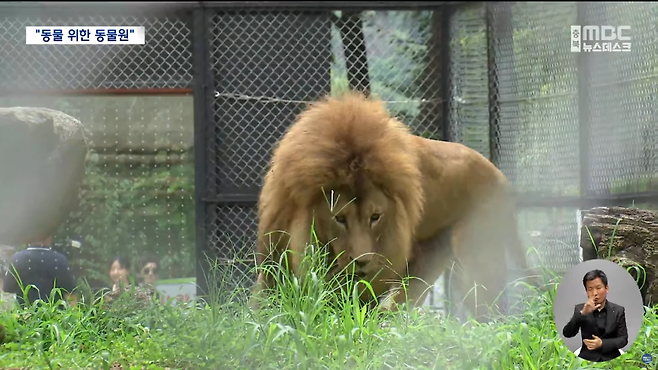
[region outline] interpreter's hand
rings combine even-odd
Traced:
[[[594,297],[590,297],[583,307],[584,308],[580,311],[582,315],[586,315],[592,312],[596,309],[600,308],[601,304],[595,304],[594,301]]]
[[[587,339],[583,341],[586,347],[590,350],[595,350],[601,347],[602,345],[602,340],[598,337],[596,335],[592,335],[593,339]]]

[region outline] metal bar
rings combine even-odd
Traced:
[[[100,2],[76,2],[72,1],[64,2],[56,2],[4,2],[0,3],[0,7],[11,8],[83,8],[88,7],[92,8],[103,7],[142,7],[144,6],[160,8],[170,6],[189,6],[199,7],[202,2],[179,2],[175,1],[157,2],[118,2],[114,1]]]
[[[489,158],[492,163],[498,167],[500,164],[498,153],[499,145],[499,127],[498,106],[499,104],[498,99],[499,95],[498,90],[496,60],[494,44],[495,43],[492,21],[493,23],[490,4],[485,2],[485,16],[487,43],[488,72],[489,97],[488,95],[489,105]]]
[[[0,2],[0,7],[2,15],[8,18],[19,17],[46,16],[63,21],[71,22],[73,16],[81,16],[85,15],[91,17],[98,16],[99,12],[105,16],[109,16],[113,15],[118,16],[122,15],[158,17],[164,17],[175,16],[185,12],[190,12],[195,9],[203,7],[197,3],[180,3],[159,5],[156,3],[122,3],[120,4],[108,2],[82,3],[45,3],[37,4],[24,2],[17,4],[8,4],[4,2]]]
[[[140,158],[156,158],[156,160],[177,160],[186,161],[193,158],[193,145],[186,146],[164,147],[152,147],[144,148],[125,146],[91,144],[89,150],[100,158],[116,158],[117,160],[124,159],[130,160]]]
[[[454,141],[450,134],[450,111],[451,91],[450,78],[451,70],[450,66],[451,62],[450,47],[451,42],[450,27],[451,18],[454,12],[454,7],[446,7],[440,10],[441,14],[440,41],[441,74],[441,89],[440,93],[441,107],[441,121],[442,140],[447,141]]]
[[[240,9],[315,10],[348,10],[352,9],[375,10],[427,10],[445,6],[455,6],[467,4],[467,1],[417,1],[413,2],[385,1],[376,2],[364,1],[303,1],[298,2],[292,1],[210,1],[208,2],[4,2],[0,3],[0,8],[23,9],[73,9],[77,11],[88,9],[126,9],[133,10],[140,9],[151,10],[194,9],[202,7],[209,8]]]
[[[522,206],[529,207],[535,206],[548,207],[574,207],[583,205],[588,206],[621,204],[631,202],[658,202],[658,192],[648,192],[644,193],[636,193],[600,196],[589,196],[585,199],[578,196],[569,196],[547,197],[542,194],[515,194],[516,203]],[[254,205],[258,200],[258,189],[250,189],[246,191],[242,189],[240,193],[225,193],[203,198],[203,202],[221,204],[235,204]]]
[[[45,96],[54,95],[58,96],[67,95],[71,96],[80,95],[186,95],[193,94],[193,88],[106,88],[84,88],[82,89],[28,89],[8,90],[0,89],[0,96],[15,96],[26,95],[30,96],[41,95]]]
[[[338,26],[340,30],[349,85],[351,90],[356,90],[370,96],[371,87],[370,82],[367,53],[360,12],[356,11],[343,14],[339,22]]]
[[[589,135],[591,124],[590,120],[591,116],[589,97],[589,66],[588,68],[589,53],[581,52],[578,55],[578,102],[579,114],[578,118],[579,122],[579,162],[580,170],[579,177],[581,198],[585,199],[589,193],[590,185],[590,150]],[[587,16],[586,11],[587,7],[587,3],[579,2],[576,5],[578,24],[583,25],[587,24]]]
[[[203,197],[203,202],[210,203],[226,205],[247,205],[251,206],[258,202],[258,192],[254,191],[255,192],[241,193],[222,193],[209,197]]]
[[[353,10],[357,9],[362,10],[428,10],[435,9],[439,7],[465,4],[468,2],[462,1],[421,1],[411,2],[380,1],[376,2],[370,1],[302,1],[298,2],[292,1],[210,1],[201,3],[208,7],[231,8],[264,8],[306,10]]]
[[[205,252],[209,250],[206,223],[207,225],[207,210],[208,204],[203,200],[206,192],[208,162],[207,157],[208,124],[212,117],[208,113],[214,88],[208,85],[212,80],[210,76],[210,63],[208,59],[209,49],[208,45],[210,39],[206,19],[205,9],[194,9],[193,16],[193,49],[194,71],[193,85],[194,97],[194,153],[195,185],[196,251],[196,270],[197,296],[204,296],[208,291],[207,273],[210,269],[210,265],[206,259]]]
[[[519,104],[518,82],[516,70],[516,59],[514,47],[513,3],[505,2],[496,6],[495,12],[492,3],[487,4],[490,28],[487,32],[492,32],[490,49],[494,52],[493,59],[496,81],[494,82],[497,94],[495,106],[491,107],[497,121],[494,126],[500,136],[504,117],[501,117],[501,106],[506,105],[507,117],[521,114]],[[516,156],[509,156],[501,163],[500,152],[502,144],[507,148],[514,148],[517,140],[519,140],[518,135],[508,135],[505,144],[501,143],[500,137],[494,138],[499,140],[491,147],[497,150],[494,157],[496,165],[503,170],[511,183],[517,183],[519,168]],[[496,66],[500,61],[495,53],[497,49],[494,40],[502,47],[506,46],[505,54],[509,55],[504,65]],[[501,68],[506,72],[501,74]],[[501,85],[505,87],[501,92]]]
[[[450,104],[451,90],[450,79],[451,70],[450,65],[451,61],[450,54],[450,28],[451,18],[455,9],[451,7],[447,7],[437,11],[441,12],[440,17],[441,17],[440,26],[436,28],[432,26],[432,32],[439,32],[439,41],[440,75],[441,81],[440,85],[441,117],[441,140],[446,141],[452,141],[450,125]],[[453,314],[455,309],[453,304],[452,285],[451,278],[453,271],[450,266],[443,275],[443,294],[446,298],[446,303],[444,305],[444,310],[446,314]]]
[[[652,192],[637,193],[610,195],[596,196],[591,195],[584,198],[577,196],[547,197],[543,197],[539,195],[535,196],[524,194],[517,194],[515,202],[522,207],[570,207],[583,209],[598,206],[610,206],[627,204],[632,202],[639,203],[654,203],[658,204],[658,192],[652,191]]]
[[[26,9],[33,10],[37,9],[48,10],[59,10],[61,9],[70,11],[72,10],[77,11],[96,10],[100,9],[105,10],[123,9],[130,10],[135,10],[139,9],[164,11],[180,9],[187,9],[191,10],[204,7],[201,2],[75,2],[71,1],[69,2],[0,2],[0,8],[16,10]]]
[[[104,155],[116,157],[124,156],[127,157],[134,157],[155,156],[165,154],[168,156],[173,155],[178,155],[178,156],[191,154],[192,150],[191,146],[187,147],[179,146],[155,146],[147,148],[142,147],[142,148],[128,146],[106,145],[97,144],[92,146],[92,149],[102,156]]]

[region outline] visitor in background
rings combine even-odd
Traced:
[[[159,261],[158,257],[150,253],[145,253],[140,259],[140,267],[141,265],[140,275],[141,285],[144,286],[154,287],[155,283],[158,278]]]
[[[112,282],[112,292],[116,291],[120,288],[127,289],[130,285],[130,281],[129,281],[131,265],[129,260],[122,256],[117,256],[110,262],[109,276]]]
[[[51,294],[55,293],[52,301],[65,300],[73,306],[77,303],[76,290],[76,281],[66,256],[52,249],[52,235],[37,242],[29,243],[27,249],[15,253],[9,262],[4,276],[3,285],[4,292],[16,294],[17,303],[24,307],[33,303],[38,300],[49,302]],[[23,288],[27,290],[28,303],[24,299]],[[57,292],[52,290],[58,288]]]

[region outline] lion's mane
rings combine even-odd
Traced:
[[[379,100],[367,99],[359,93],[348,93],[338,98],[328,97],[313,104],[299,116],[274,149],[269,170],[265,177],[259,201],[259,223],[257,251],[257,263],[262,263],[267,255],[278,257],[286,247],[300,254],[307,242],[313,215],[312,207],[316,204],[323,188],[341,186],[359,191],[359,176],[364,175],[394,202],[395,218],[380,242],[392,246],[384,250],[396,251],[397,256],[388,256],[397,266],[393,270],[399,270],[410,256],[414,231],[421,219],[424,205],[422,175],[409,128],[389,115],[384,105]],[[283,234],[275,236],[266,235],[274,231],[287,231],[289,235]],[[275,251],[269,251],[270,242],[279,243]],[[295,271],[298,261],[291,266]]]

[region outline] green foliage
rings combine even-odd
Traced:
[[[392,112],[406,123],[417,129],[428,125],[421,113],[422,105],[419,99],[430,98],[436,95],[437,84],[432,84],[432,89],[428,91],[423,83],[426,71],[426,60],[430,33],[429,24],[432,13],[427,11],[411,11],[407,12],[362,12],[364,32],[367,41],[368,72],[373,93],[387,101]],[[332,65],[332,93],[338,93],[349,88],[341,38],[339,31],[335,26],[332,30],[333,53],[335,61]]]
[[[202,368],[225,369],[291,369],[295,368],[350,369],[410,368],[459,369],[561,369],[643,369],[641,354],[658,352],[658,337],[654,332],[658,324],[658,310],[648,307],[639,335],[628,352],[611,362],[593,364],[576,357],[563,343],[553,321],[553,304],[558,284],[552,282],[540,291],[525,295],[520,305],[525,312],[501,318],[489,324],[473,322],[461,323],[451,317],[442,317],[429,311],[421,310],[366,314],[352,293],[354,285],[346,287],[338,293],[322,279],[326,273],[316,259],[319,255],[308,256],[309,272],[300,279],[280,276],[282,287],[260,311],[253,311],[238,303],[219,303],[211,298],[209,305],[171,307],[154,302],[143,309],[128,312],[121,306],[103,309],[103,300],[58,310],[55,303],[37,304],[25,310],[14,309],[0,312],[0,321],[5,325],[7,338],[0,348],[0,368],[83,368],[106,369],[117,363],[128,369]],[[130,306],[130,295],[115,304]],[[339,300],[337,305],[330,304],[333,299]]]

